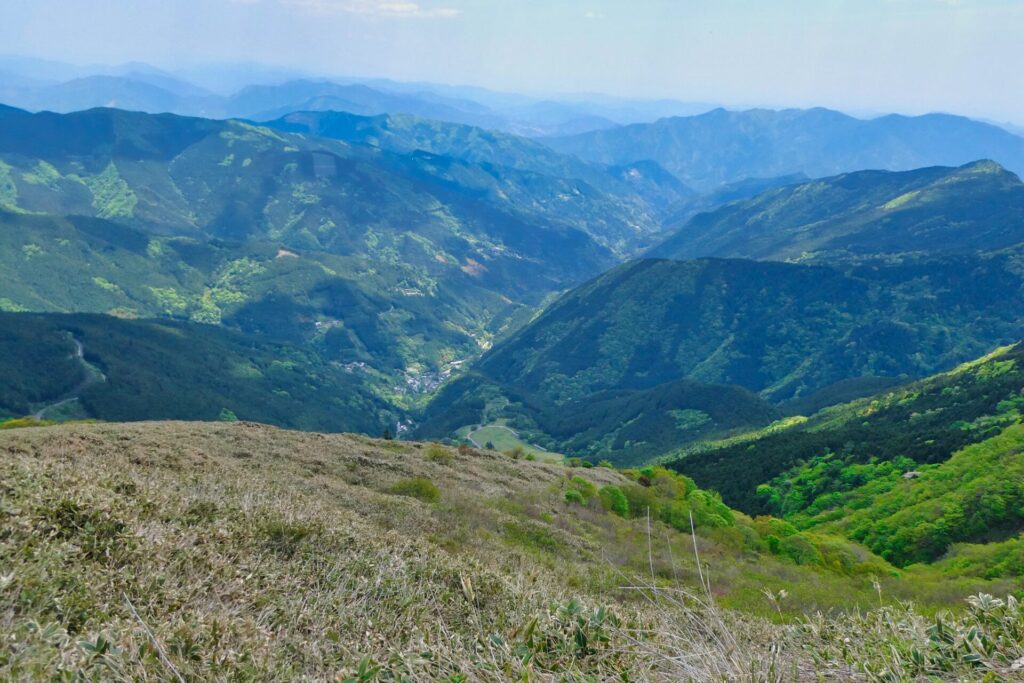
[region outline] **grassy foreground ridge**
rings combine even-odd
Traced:
[[[748,531],[771,520],[749,520],[667,470],[584,469],[520,460],[489,451],[282,430],[250,423],[160,423],[68,425],[0,431],[0,679],[9,680],[247,680],[434,681],[1013,680],[1024,663],[1024,614],[1014,597],[975,596],[968,604],[942,591],[1008,593],[1012,583],[904,580],[900,572],[863,550],[874,574],[813,569],[761,551]],[[676,524],[667,510],[685,514],[688,525]]]

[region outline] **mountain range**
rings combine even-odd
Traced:
[[[748,200],[738,200],[692,218],[676,228],[675,234],[647,253],[652,256],[682,259],[709,256],[771,260],[827,259],[846,254],[859,256],[892,253],[966,253],[1004,248],[1024,242],[1024,185],[1019,177],[992,161],[977,161],[957,168],[935,167],[902,172],[862,171],[805,182],[797,182],[763,192]]]
[[[706,439],[747,421],[752,427],[768,424],[787,401],[811,400],[820,392],[871,393],[883,383],[929,374],[1024,336],[1023,311],[1017,304],[1024,285],[1014,254],[864,262],[829,266],[709,259],[687,261],[643,260],[628,263],[564,295],[529,324],[488,350],[464,377],[445,387],[428,408],[421,434],[439,437],[464,425],[505,419],[549,450],[568,449],[578,455],[633,461],[665,452],[671,445]],[[734,388],[670,391],[681,379],[701,384],[739,387],[762,397],[760,402]],[[603,439],[577,437],[597,423],[606,425]],[[700,405],[691,400],[696,394],[706,396]],[[632,410],[611,408],[626,403]]]
[[[552,148],[595,162],[616,166],[648,159],[657,162],[689,186],[702,191],[749,178],[768,178],[802,173],[813,178],[869,169],[899,171],[931,166],[958,166],[981,159],[992,159],[1014,172],[1024,172],[1024,140],[1000,127],[957,116],[941,114],[914,116],[888,115],[872,119],[858,119],[833,110],[818,108],[812,109],[728,111],[722,108],[692,117],[679,117],[544,140]]]
[[[536,98],[469,87],[363,79],[326,80],[241,66],[169,73],[141,64],[89,68],[0,58],[0,97],[28,108],[0,105],[0,513],[0,629],[7,627],[0,679],[95,678],[421,680],[802,680],[810,670],[837,678],[1010,680],[1021,660],[1017,598],[1024,567],[1024,204],[1024,139],[984,122],[943,115],[859,119],[823,109],[731,112],[671,101],[624,101],[596,96]],[[699,661],[678,656],[680,639],[708,641]],[[941,613],[973,591],[968,618]],[[736,653],[749,641],[761,649],[740,664]],[[672,655],[650,664],[651,643]],[[584,608],[581,593],[613,605]]]
[[[714,105],[666,100],[638,100],[595,95],[560,95],[550,98],[498,92],[476,87],[349,77],[328,79],[294,70],[264,67],[256,64],[208,64],[171,72],[138,62],[116,65],[78,66],[51,61],[9,56],[0,58],[0,101],[33,111],[48,110],[63,113],[103,106],[147,112],[222,118],[272,119],[299,110],[338,110],[361,115],[404,114],[490,128],[521,135],[536,136],[570,134],[629,123],[703,112]]]
[[[652,160],[608,167],[556,151],[535,140],[461,124],[400,115],[366,117],[344,112],[300,111],[263,124],[95,109],[71,114],[37,113],[0,109],[0,213],[6,281],[0,289],[0,308],[41,313],[103,313],[126,318],[168,318],[221,328],[305,357],[310,365],[345,370],[344,381],[367,399],[368,416],[310,422],[316,429],[415,420],[419,434],[445,439],[476,425],[507,425],[534,444],[573,455],[635,463],[685,445],[767,425],[799,407],[819,407],[938,371],[1020,337],[1018,253],[1022,242],[1022,181],[992,160],[906,171],[860,171],[814,180],[799,175],[743,180],[700,195]],[[72,334],[66,317],[46,323]],[[647,259],[614,267],[650,247]],[[181,334],[210,339],[186,324]],[[174,417],[139,409],[137,416]]]
[[[390,413],[371,402],[368,412],[302,422],[317,429],[354,428],[375,433],[427,398],[456,364],[475,357],[549,294],[588,278],[654,241],[661,216],[688,191],[669,174],[651,168],[652,181],[622,169],[606,169],[566,157],[523,138],[463,126],[404,117],[365,118],[336,113],[299,113],[265,127],[246,123],[97,109],[69,114],[36,113],[3,106],[0,110],[0,231],[5,278],[0,288],[0,310],[51,313],[102,313],[123,318],[165,318],[201,324],[179,328],[203,349],[213,337],[200,326],[215,325],[252,338],[254,344],[280,344],[312,366],[342,368],[347,376],[329,381],[388,404]],[[121,417],[175,417],[175,412],[147,412],[131,389],[113,379],[91,393],[124,391]],[[81,397],[89,416],[111,418],[96,399]],[[108,366],[117,344],[86,351],[103,355]],[[47,324],[70,333],[68,318],[52,317]],[[16,414],[28,399],[11,399],[6,410]],[[259,410],[250,417],[296,426],[292,419],[259,417]],[[128,325],[123,334],[145,334],[149,327]],[[228,336],[220,348],[239,349]],[[44,399],[58,399],[63,392],[44,392]]]

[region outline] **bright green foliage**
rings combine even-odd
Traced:
[[[47,420],[39,420],[29,417],[23,418],[16,418],[0,421],[0,430],[15,429],[29,427],[49,426],[57,423]]]
[[[396,495],[412,497],[428,503],[433,503],[439,501],[441,496],[440,492],[436,485],[429,479],[421,476],[411,478],[403,479],[396,482],[388,488],[388,492]]]
[[[569,489],[564,492],[564,498],[566,503],[569,504],[585,505],[586,500],[580,491],[575,489]]]
[[[671,465],[700,481],[701,485],[721,492],[726,503],[751,514],[767,512],[782,516],[828,514],[828,510],[838,511],[841,500],[837,495],[874,482],[902,481],[901,476],[923,464],[943,462],[964,446],[990,438],[1020,420],[1024,379],[1024,345],[1005,348],[950,371],[865,399],[826,409],[805,420],[795,421],[779,429],[697,450]]]
[[[829,409],[799,424],[747,442],[737,441],[717,451],[694,454],[675,465],[702,476],[709,461],[728,466],[734,477],[747,482],[753,475],[742,468],[753,462],[762,470],[779,456],[802,460],[770,481],[756,486],[757,508],[785,518],[758,517],[753,524],[772,552],[793,558],[796,562],[827,566],[845,574],[864,570],[854,550],[836,543],[839,536],[861,544],[898,567],[935,562],[944,575],[995,578],[1020,575],[1024,565],[1020,531],[1024,526],[1024,464],[1019,455],[1024,448],[1021,347],[1014,345],[946,373],[876,397]],[[832,543],[814,539],[819,532],[833,536]],[[822,452],[803,461],[802,456],[814,447]]]
[[[814,565],[821,565],[825,562],[822,554],[809,538],[801,534],[795,534],[781,539],[778,546],[778,552],[792,559],[796,564],[805,565],[809,564]]]
[[[651,510],[653,516],[657,518],[661,507],[658,496],[657,491],[649,487],[636,484],[631,484],[620,488],[627,501],[628,509],[631,515],[637,517],[646,515],[647,510]]]
[[[696,522],[699,526],[712,528],[726,526],[732,526],[734,522],[732,511],[723,503],[717,494],[701,490],[693,490],[687,496],[687,502],[694,514]]]
[[[47,162],[41,160],[36,165],[33,170],[22,174],[22,179],[27,183],[37,185],[44,185],[52,189],[58,189],[58,184],[62,177],[60,173],[54,166]]]
[[[993,579],[1004,577],[1017,577],[1024,576],[1024,538],[1019,537],[1007,540],[980,544],[974,543],[954,543],[943,557],[931,565],[944,576],[966,576]]]
[[[173,288],[150,288],[150,291],[156,300],[158,309],[163,313],[171,316],[184,314],[188,307],[188,302]]]
[[[582,498],[584,502],[588,502],[593,497],[597,494],[597,489],[590,481],[579,476],[573,476],[568,483],[568,490],[577,492]]]
[[[754,526],[763,536],[771,535],[779,538],[783,538],[794,535],[798,533],[798,529],[788,522],[778,518],[772,517],[760,516],[754,519]]]
[[[93,195],[93,206],[96,210],[96,216],[100,218],[129,218],[133,216],[138,199],[125,180],[121,178],[116,165],[111,161],[99,175],[85,178],[85,182]]]
[[[788,518],[796,516],[816,516],[841,505],[844,493],[879,480],[890,482],[898,481],[905,473],[915,470],[915,461],[900,455],[890,461],[848,464],[832,454],[814,458],[809,464],[800,467],[792,473],[776,478],[771,485],[758,485],[757,493],[771,512]]]
[[[836,501],[842,514],[812,517],[803,524],[841,532],[898,565],[938,559],[952,544],[958,542],[977,542],[1008,534],[1015,535],[1024,525],[1024,466],[1020,454],[1024,447],[1024,425],[1012,425],[998,435],[978,444],[971,445],[956,453],[946,463],[922,467],[918,477],[911,479],[891,475],[857,488]]]
[[[2,297],[0,300],[0,312],[25,312],[29,310],[25,307],[15,303],[6,297]]]
[[[629,501],[619,487],[612,485],[606,485],[597,492],[604,508],[621,517],[627,517],[630,513]]]

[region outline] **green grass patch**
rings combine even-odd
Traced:
[[[494,450],[505,452],[511,451],[517,448],[521,448],[525,454],[533,454],[537,460],[556,464],[564,463],[564,455],[542,449],[528,443],[519,438],[515,432],[509,428],[499,425],[486,425],[474,430],[467,431],[466,436],[481,447],[487,447],[487,444],[491,444]]]
[[[439,501],[441,497],[440,489],[428,478],[419,476],[400,480],[391,485],[387,490],[390,494],[415,498],[424,502],[435,503]]]

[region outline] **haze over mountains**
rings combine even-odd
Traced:
[[[651,124],[639,124],[548,140],[548,145],[587,160],[608,164],[630,163],[643,159],[656,161],[689,185],[704,191],[746,178],[778,177],[798,173],[817,177],[864,169],[907,170],[934,165],[957,166],[981,159],[993,159],[1016,173],[1024,172],[1024,140],[999,127],[945,114],[910,117],[891,115],[865,120],[821,108],[815,109],[727,111],[722,108],[694,117],[664,119]]]
[[[62,113],[103,106],[140,111],[220,118],[231,117],[266,120],[299,110],[342,111],[362,115],[407,114],[534,136],[577,133],[639,121],[651,121],[665,116],[686,115],[709,110],[713,105],[663,100],[639,101],[595,95],[561,97],[556,100],[490,91],[482,88],[450,86],[431,83],[405,83],[381,79],[327,79],[293,71],[249,65],[213,65],[189,69],[178,75],[142,63],[86,67],[19,57],[0,57],[0,102],[31,110],[49,110]]]
[[[186,670],[190,678],[340,678],[354,680],[801,680],[812,670],[843,680],[881,670],[885,680],[1000,678],[1024,660],[1019,640],[1018,602],[992,603],[954,638],[901,602],[915,599],[938,611],[970,591],[1019,591],[1024,556],[1024,139],[1001,126],[949,114],[858,118],[823,108],[729,111],[706,104],[584,95],[548,99],[469,87],[356,78],[331,80],[250,65],[170,73],[139,63],[104,68],[0,58],[0,516],[13,520],[1,543],[0,628],[17,622],[0,658],[0,678],[79,670],[143,678]],[[646,643],[696,634],[711,641],[698,670],[675,648],[663,667],[633,654],[639,627]],[[732,669],[739,646],[714,605],[720,598],[744,613],[735,632],[764,650]],[[699,582],[701,590],[669,608],[692,618],[658,633],[663,590]],[[193,586],[209,586],[224,623],[196,613]],[[581,607],[580,592],[612,599],[633,617]],[[773,623],[826,612],[862,615],[869,617],[818,617],[815,628],[783,629]],[[623,576],[642,577],[643,601],[622,597]],[[796,655],[776,668],[782,632]],[[157,626],[132,645],[141,614]],[[877,638],[855,618],[878,619]],[[673,546],[695,553],[677,564]]]
[[[164,317],[223,327],[255,339],[292,346],[314,365],[340,363],[382,401],[367,418],[342,419],[340,425],[411,420],[432,436],[444,437],[476,422],[510,420],[553,449],[634,459],[663,453],[685,441],[763,423],[779,415],[781,401],[809,400],[834,385],[844,386],[837,400],[897,379],[925,375],[1016,338],[1018,313],[983,293],[1018,291],[1013,254],[1022,241],[1021,181],[1008,168],[1021,161],[1024,141],[987,124],[950,116],[884,117],[866,122],[827,110],[720,111],[570,137],[528,138],[508,132],[491,115],[531,107],[529,99],[478,90],[390,84],[387,92],[364,85],[292,80],[281,85],[253,85],[221,100],[265,123],[130,112],[110,107],[62,114],[7,107],[0,111],[0,200],[9,275],[0,294],[6,310]],[[117,86],[118,78],[191,98],[212,94],[140,64],[96,75],[71,74]],[[758,266],[744,261],[641,262],[600,274],[636,256],[812,260],[822,267]],[[859,170],[811,181],[826,170],[876,163],[884,169],[925,160],[966,158],[966,165],[911,170]],[[407,411],[422,408],[448,373],[472,368],[419,417]],[[563,299],[526,327],[527,319],[557,293],[601,276]],[[60,65],[36,65],[22,78],[70,74]],[[478,363],[471,362],[497,340],[504,340]],[[942,330],[967,325],[960,339]]]
[[[273,384],[273,353],[316,371],[286,391],[293,406],[322,401],[317,392],[346,391],[359,398],[338,413],[312,411],[301,420],[240,399],[226,409],[293,427],[374,431],[401,423],[435,438],[448,438],[476,424],[507,424],[551,450],[634,463],[694,442],[770,423],[797,406],[819,407],[932,373],[1024,336],[1017,260],[1024,241],[1024,186],[1013,171],[1024,167],[1024,140],[986,123],[945,115],[857,119],[826,109],[715,111],[622,125],[631,120],[683,112],[685,104],[611,100],[547,102],[480,89],[391,82],[332,82],[267,71],[258,82],[224,95],[140,63],[92,71],[55,63],[12,60],[4,91],[22,105],[71,113],[0,109],[0,200],[5,272],[0,301],[5,310],[173,319],[188,345],[175,347],[144,323],[121,322],[110,334],[149,340],[146,351],[129,362],[117,358],[119,343],[96,341],[85,349],[107,380],[80,391],[78,405],[87,415],[125,417],[214,416],[231,391],[197,389],[192,409],[175,400],[141,400],[148,362],[187,347],[186,366],[214,347],[227,361],[205,373],[230,385],[235,367]],[[45,404],[29,369],[5,403],[10,413]],[[73,324],[82,338],[98,319],[42,316],[33,323],[53,335]],[[602,129],[551,138],[540,134],[597,117]],[[57,399],[81,381],[82,365],[70,364]],[[59,357],[69,346],[55,339],[48,348]],[[14,329],[9,354],[27,339]],[[190,390],[181,383],[168,385],[168,397]],[[244,338],[257,354],[244,360]],[[100,395],[134,398],[102,403]]]

